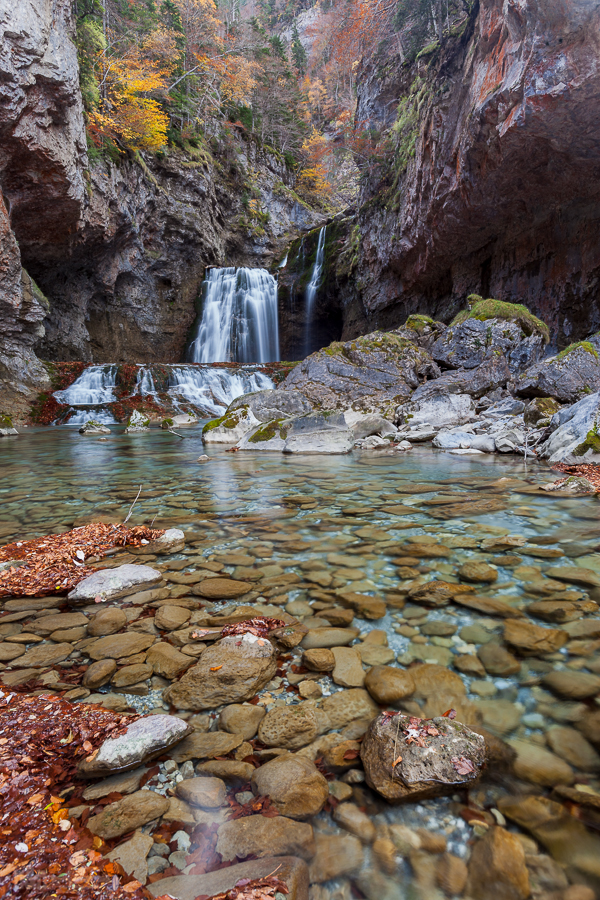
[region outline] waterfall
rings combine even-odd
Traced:
[[[194,340],[189,349],[189,361],[197,363],[225,362],[256,363],[279,361],[278,313],[277,304],[277,281],[266,269],[238,268],[210,268],[205,279],[203,291],[204,297],[202,317]]]
[[[310,280],[306,288],[305,295],[305,313],[306,317],[305,332],[305,356],[309,355],[311,351],[311,324],[316,297],[321,281],[324,257],[326,225],[320,229],[318,241],[316,256]]]
[[[250,370],[246,372],[242,370],[235,372],[225,369],[209,367],[181,366],[173,366],[169,379],[168,393],[172,399],[175,406],[183,399],[203,416],[221,416],[232,401],[243,394],[260,390],[273,389],[275,385],[271,379],[260,371]]]
[[[86,368],[80,376],[68,388],[54,392],[55,399],[60,403],[75,406],[91,407],[104,405],[115,401],[114,388],[116,384],[117,365],[97,365]]]

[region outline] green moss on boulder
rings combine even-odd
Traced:
[[[516,322],[527,336],[537,334],[542,336],[546,345],[549,341],[550,337],[548,326],[529,311],[524,305],[508,303],[490,298],[484,299],[475,293],[468,297],[469,310],[460,311],[451,323],[452,326],[461,324],[469,319],[476,319],[483,321],[490,319],[504,319]]]
[[[597,351],[591,343],[587,341],[580,341],[570,345],[561,351],[556,357],[556,360],[563,359],[575,351],[579,349],[591,354],[597,359],[600,357]]]

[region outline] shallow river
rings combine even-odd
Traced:
[[[493,566],[496,580],[474,581],[478,598],[501,600],[518,609],[544,600],[576,604],[600,599],[600,505],[596,499],[545,494],[539,486],[560,477],[543,465],[503,456],[461,456],[417,446],[410,453],[383,451],[326,457],[236,452],[210,448],[208,462],[197,462],[203,451],[200,427],[183,431],[184,439],[153,429],[148,434],[125,435],[120,427],[102,441],[65,427],[29,430],[17,438],[0,440],[0,542],[5,543],[95,521],[123,521],[141,485],[130,522],[183,527],[194,553],[227,563],[221,573],[270,586],[256,602],[282,605],[307,624],[341,592],[357,592],[386,600],[386,615],[377,619],[354,618],[363,638],[371,630],[386,632],[371,643],[380,650],[362,662],[408,665],[423,662],[461,671],[470,718],[498,737],[550,752],[571,767],[572,776],[561,780],[589,792],[599,790],[600,757],[581,736],[580,723],[597,710],[593,697],[548,690],[541,680],[551,671],[600,674],[596,643],[572,625],[599,618],[592,605],[561,620],[529,612],[527,620],[543,627],[570,629],[568,642],[553,652],[511,648],[518,657],[517,670],[492,675],[493,661],[482,667],[477,654],[488,644],[503,647],[504,618],[452,604],[429,609],[406,597],[409,589],[434,578],[458,584],[460,567],[471,561]],[[352,875],[362,894],[344,876],[311,888],[311,900],[350,900],[352,890],[373,900],[396,900],[417,889],[419,897],[442,896],[447,873],[438,848],[403,847],[399,823],[444,837],[446,853],[468,862],[475,840],[498,822],[519,836],[525,850],[533,895],[563,897],[568,882],[598,885],[600,841],[589,851],[594,860],[575,861],[530,827],[517,827],[518,816],[505,816],[497,810],[508,795],[551,794],[551,759],[532,760],[532,780],[499,772],[471,791],[469,814],[466,793],[392,808],[357,780],[352,798],[372,819],[380,842],[393,839],[399,856],[385,859],[384,844],[366,840],[361,874]],[[574,802],[575,821],[594,842],[599,812]],[[146,697],[130,696],[131,704],[144,712],[161,702],[157,691]],[[324,835],[343,833],[326,812],[313,823]],[[280,573],[301,575],[301,586],[271,587]],[[526,546],[494,546],[491,538],[520,534]],[[340,689],[326,674],[317,681],[324,697]],[[256,559],[255,566],[225,562],[232,553]],[[559,846],[578,841],[568,822]],[[275,685],[264,704],[281,703],[281,687]],[[431,697],[421,708],[428,715],[440,715]],[[564,567],[588,570],[569,579]],[[178,554],[173,568],[181,572],[184,555]],[[404,707],[418,716],[418,705]]]

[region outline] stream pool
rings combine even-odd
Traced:
[[[309,626],[344,592],[384,599],[386,613],[378,618],[354,618],[361,640],[374,631],[362,663],[409,666],[421,662],[459,672],[466,689],[461,715],[525,754],[519,775],[494,772],[469,793],[397,807],[388,806],[358,779],[352,784],[353,800],[370,816],[379,837],[365,842],[361,872],[312,885],[311,900],[349,900],[353,896],[384,900],[413,896],[428,898],[465,891],[446,889],[442,851],[408,846],[400,825],[438,835],[447,854],[467,862],[475,840],[499,822],[518,835],[526,853],[533,896],[562,898],[568,883],[599,885],[600,840],[594,836],[600,816],[575,800],[558,849],[537,826],[523,823],[526,812],[504,816],[498,809],[508,796],[551,795],[553,758],[566,767],[557,782],[600,800],[600,757],[582,734],[599,747],[600,729],[580,725],[598,710],[594,698],[548,689],[542,681],[550,672],[600,674],[596,601],[600,601],[600,504],[596,498],[544,493],[539,487],[559,477],[546,466],[500,455],[458,456],[417,445],[408,454],[389,450],[325,457],[227,451],[210,447],[208,462],[197,461],[204,452],[200,426],[185,430],[183,439],[157,429],[127,436],[119,426],[104,438],[82,436],[71,426],[29,430],[0,442],[0,542],[6,543],[97,521],[123,521],[141,487],[130,521],[186,530],[186,553],[164,559],[176,572],[193,571],[199,556],[220,564],[222,574],[252,582],[260,595],[253,602],[283,607]],[[511,647],[517,658],[514,667],[477,662],[482,646],[503,645],[504,618],[485,608],[485,600],[500,600],[517,610],[546,601],[526,613],[528,623],[569,632],[568,642],[553,652]],[[452,603],[435,609],[411,599],[410,591],[434,578],[451,584],[466,580],[459,571],[467,563],[481,563],[488,580],[471,579],[484,606],[478,611]],[[403,705],[410,714],[441,715],[434,696]],[[159,691],[144,696],[126,695],[133,707],[146,712],[161,705]],[[326,812],[312,822],[324,837],[344,833]],[[267,708],[282,703],[282,684],[272,684],[261,701]],[[577,828],[583,828],[591,849],[583,859],[576,858]],[[341,689],[327,674],[315,680],[325,697]],[[389,860],[390,839],[398,856]],[[532,748],[528,764],[523,746]],[[506,534],[522,537],[504,543]],[[446,702],[441,682],[439,704]]]

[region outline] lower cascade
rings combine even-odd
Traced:
[[[267,270],[259,268],[241,268],[227,267],[208,270],[203,286],[203,305],[201,318],[188,354],[189,362],[201,363],[222,362],[257,363],[279,361],[278,309],[277,304],[277,281]]]
[[[221,416],[232,401],[243,394],[273,388],[274,384],[271,378],[254,366],[241,366],[235,370],[211,366],[175,365],[137,366],[133,390],[119,393],[119,366],[112,364],[89,366],[68,388],[54,392],[53,397],[66,408],[60,412],[56,422],[81,425],[91,418],[101,424],[114,424],[116,420],[111,409],[111,404],[138,397],[145,400],[151,400],[167,414],[171,412],[191,412],[202,418]]]

